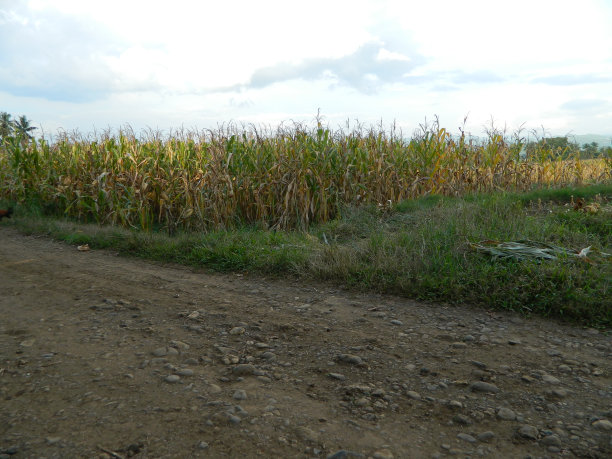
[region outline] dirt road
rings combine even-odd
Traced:
[[[502,458],[549,457],[612,457],[612,342],[610,334],[474,308],[426,305],[395,297],[345,292],[326,285],[234,275],[213,275],[175,266],[162,266],[101,251],[78,252],[75,247],[40,238],[22,236],[10,228],[0,227],[0,458],[137,457],[162,458],[213,457],[386,458],[479,457]]]

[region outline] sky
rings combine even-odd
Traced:
[[[312,123],[319,111],[325,124],[333,128],[351,124],[397,126],[409,133],[438,117],[441,126],[456,134],[461,127],[476,136],[492,125],[511,133],[520,128],[549,135],[612,134],[612,0],[417,0],[315,0],[303,1],[283,0],[165,1],[149,0],[0,0],[0,111],[26,116],[46,133],[77,130],[86,133],[129,125],[134,129],[207,129],[231,122],[271,126],[294,121]]]

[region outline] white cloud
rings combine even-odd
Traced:
[[[308,80],[320,80],[330,76],[338,84],[348,85],[361,92],[368,94],[377,92],[382,84],[398,82],[404,82],[404,76],[423,60],[415,51],[410,59],[379,59],[380,52],[384,49],[377,43],[368,43],[358,48],[354,53],[338,58],[325,58],[309,59],[295,64],[283,63],[259,69],[254,72],[247,86],[257,88],[261,88],[279,82],[301,79]]]
[[[110,69],[104,62],[105,56],[111,55],[119,50],[119,43],[102,28],[95,25],[89,26],[82,23],[76,18],[52,11],[41,14],[27,10],[23,5],[17,2],[21,8],[0,11],[0,87],[13,94],[24,96],[38,96],[51,100],[89,101],[100,97],[112,90],[113,81]]]
[[[488,0],[473,0],[455,1],[433,0],[425,2],[407,2],[396,0],[391,9],[404,27],[412,31],[424,55],[435,57],[432,66],[452,66],[472,70],[494,67],[506,71],[517,71],[517,67],[565,64],[573,59],[579,62],[598,62],[612,55],[612,36],[608,30],[612,14],[608,2],[593,0],[585,0],[578,3],[572,0],[515,0],[511,2],[492,2]]]
[[[319,107],[331,123],[341,124],[347,119],[398,121],[402,126],[415,126],[427,116],[440,115],[443,124],[455,129],[469,112],[470,129],[479,130],[491,117],[515,127],[525,122],[535,127],[545,125],[549,130],[611,133],[612,119],[609,106],[612,89],[612,5],[605,0],[555,0],[496,2],[482,0],[448,1],[367,0],[341,1],[313,0],[307,3],[287,0],[204,2],[182,0],[166,1],[127,1],[39,0],[0,2],[0,110],[26,115],[52,129],[59,127],[84,129],[130,122],[136,127],[211,126],[230,120],[279,122],[289,118],[311,120]]]
[[[380,48],[378,53],[375,58],[380,61],[390,60],[391,61],[403,61],[410,62],[411,58],[408,56],[399,52],[390,51],[384,48]]]

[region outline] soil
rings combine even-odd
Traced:
[[[461,306],[423,304],[397,297],[348,291],[326,284],[262,278],[255,275],[223,275],[172,265],[164,265],[123,257],[107,251],[85,251],[41,237],[23,236],[9,226],[0,229],[0,458],[134,457],[175,458],[200,457],[396,458],[467,457],[515,458],[536,457],[612,457],[612,341],[609,332],[575,327],[544,319]]]

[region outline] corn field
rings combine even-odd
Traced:
[[[438,125],[424,126],[408,141],[394,130],[374,129],[331,130],[318,123],[313,128],[297,124],[270,130],[231,125],[201,132],[177,133],[164,137],[150,130],[137,137],[131,129],[123,129],[116,134],[104,133],[93,138],[63,134],[52,142],[44,139],[25,141],[15,138],[5,138],[0,147],[0,199],[23,203],[37,203],[49,212],[95,222],[149,230],[163,228],[169,231],[226,228],[241,224],[253,224],[280,229],[306,228],[311,224],[335,218],[342,206],[371,204],[387,207],[404,200],[430,194],[453,195],[501,190],[522,191],[536,187],[608,182],[612,180],[612,162],[610,158],[582,161],[578,158],[567,160],[551,160],[545,153],[532,155],[526,159],[520,158],[521,142],[508,140],[500,131],[489,132],[487,142],[475,143],[463,135],[455,138]]]

